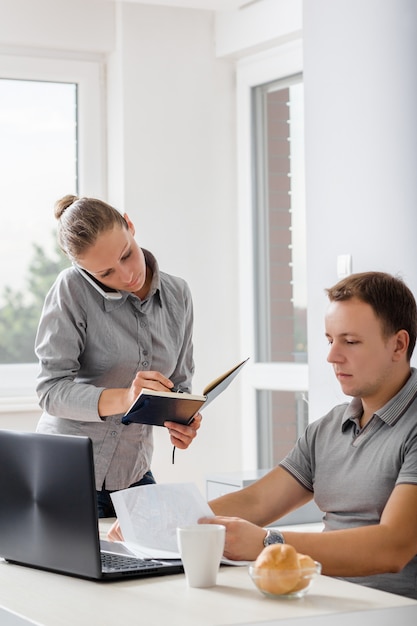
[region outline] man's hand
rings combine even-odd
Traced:
[[[229,559],[238,561],[241,560],[255,560],[264,547],[263,543],[266,533],[265,529],[240,518],[232,517],[215,516],[200,518],[198,521],[205,524],[209,523],[225,525],[226,529],[226,534],[224,556]]]

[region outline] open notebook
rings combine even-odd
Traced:
[[[0,475],[0,556],[13,563],[89,579],[102,580],[113,580],[127,577],[155,576],[183,572],[180,560],[164,560],[135,558],[113,554],[100,550],[92,444],[90,438],[65,435],[52,435],[0,430],[0,456],[2,463]]]

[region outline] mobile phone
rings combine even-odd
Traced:
[[[111,300],[119,300],[123,297],[121,293],[117,290],[107,286],[102,283],[92,275],[82,268],[77,265],[74,265],[81,275],[106,299]]]

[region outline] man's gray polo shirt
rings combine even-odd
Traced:
[[[402,483],[417,484],[417,371],[412,369],[410,378],[400,392],[375,414],[361,431],[357,425],[362,412],[362,405],[360,399],[353,399],[350,404],[343,404],[334,408],[324,417],[310,424],[293,449],[280,464],[306,488],[314,493],[314,500],[324,513],[325,531],[367,525],[378,524],[385,505],[394,487]],[[417,558],[414,558],[401,573],[351,579],[356,582],[417,598]]]

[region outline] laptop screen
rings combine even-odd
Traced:
[[[99,548],[98,522],[96,507],[92,445],[89,438],[60,435],[46,435],[38,433],[26,433],[11,431],[0,431],[0,457],[2,461],[2,470],[0,474],[0,553],[5,559],[35,567],[95,578],[100,576],[101,568]]]

